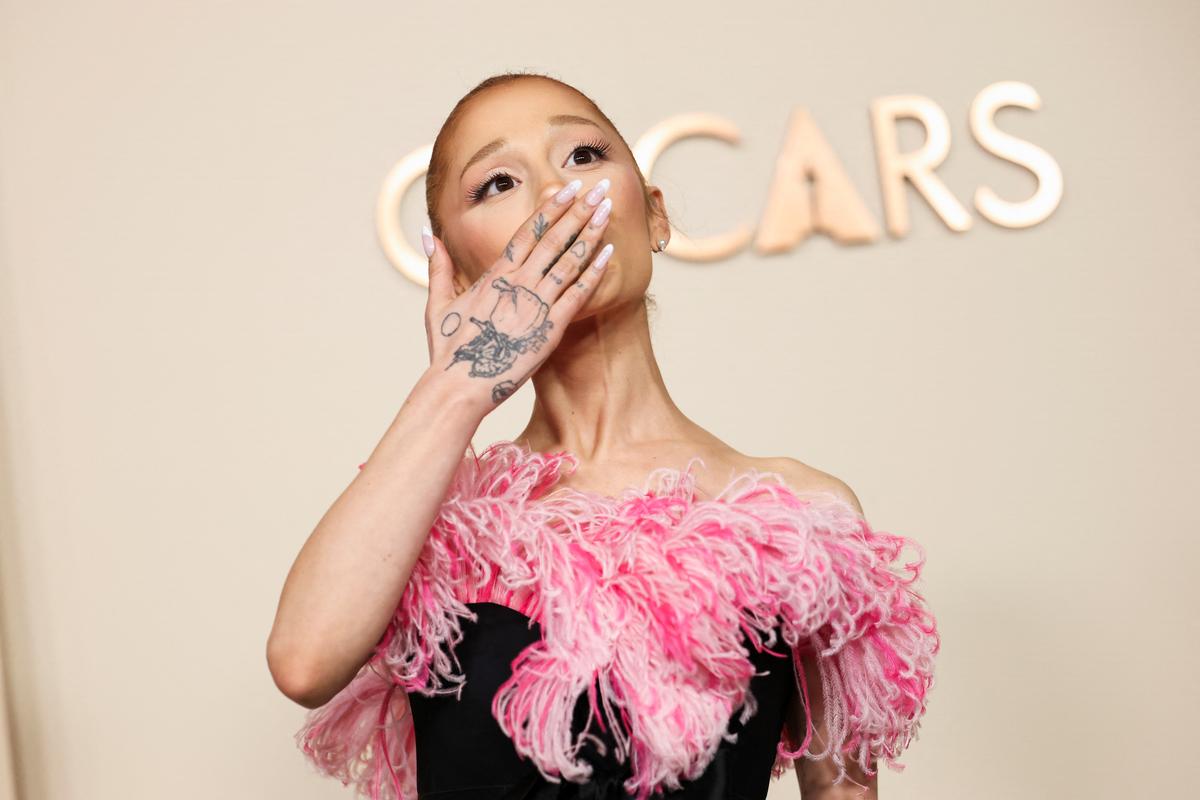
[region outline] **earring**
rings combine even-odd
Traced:
[[[661,238],[658,242],[658,248],[654,252],[662,252],[665,248],[667,244],[667,240],[661,240]]]

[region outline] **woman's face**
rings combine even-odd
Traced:
[[[611,242],[615,247],[602,281],[575,320],[610,305],[643,298],[651,277],[651,242],[670,237],[659,188],[649,187],[656,208],[647,209],[639,171],[617,135],[578,94],[548,80],[525,79],[487,90],[470,100],[448,145],[446,180],[437,200],[444,238],[456,262],[458,289],[463,290],[499,258],[516,229],[548,198],[573,179],[582,179],[579,198],[603,177],[611,179],[608,194],[613,203],[608,226],[595,249]]]

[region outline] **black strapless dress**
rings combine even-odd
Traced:
[[[586,783],[546,781],[530,760],[520,756],[491,713],[491,702],[501,684],[511,676],[511,663],[519,652],[542,637],[540,625],[515,610],[494,602],[466,603],[478,616],[478,621],[462,620],[463,639],[454,648],[466,679],[460,699],[451,693],[432,697],[409,692],[416,741],[417,785],[421,800],[625,800],[628,796],[621,785],[632,773],[627,765],[614,761],[612,737],[593,723],[589,732],[608,744],[603,757],[589,740],[583,744],[580,756],[593,766],[593,774]],[[754,650],[743,633],[743,643],[758,674],[752,678],[750,689],[758,703],[756,713],[743,725],[738,722],[739,710],[735,712],[728,729],[738,735],[736,743],[723,740],[704,774],[691,781],[683,781],[680,789],[651,796],[668,800],[762,800],[766,797],[786,709],[795,690],[792,656],[778,641],[774,649],[786,655]],[[586,692],[576,703],[573,732],[578,737],[589,717]]]

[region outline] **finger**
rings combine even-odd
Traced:
[[[498,260],[497,265],[506,265],[510,271],[521,265],[546,232],[571,206],[583,184],[582,179],[574,179],[543,204],[521,224],[510,239]]]
[[[427,303],[431,311],[436,312],[455,299],[456,294],[453,282],[453,264],[440,240],[433,235],[428,225],[423,225],[421,234],[424,248],[427,254],[431,251],[428,266],[428,296]]]
[[[519,277],[523,282],[538,283],[575,239],[597,210],[610,186],[610,179],[604,177],[587,193],[578,198],[561,218],[547,230],[526,258],[519,271]]]
[[[606,197],[596,208],[583,229],[569,241],[564,252],[551,265],[545,275],[535,288],[549,302],[554,302],[575,280],[591,261],[600,245],[600,239],[608,225],[612,203],[612,197]]]
[[[553,323],[555,328],[561,330],[565,328],[592,295],[605,274],[614,249],[613,243],[607,243],[596,255],[592,262],[551,307],[547,317]]]

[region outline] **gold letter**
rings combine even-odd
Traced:
[[[1003,106],[1018,106],[1034,110],[1041,108],[1041,101],[1035,89],[1027,84],[1018,82],[997,82],[983,89],[973,101],[970,111],[970,126],[975,139],[986,151],[1023,166],[1032,172],[1038,181],[1038,187],[1032,197],[1020,202],[1007,202],[987,186],[977,188],[974,199],[975,206],[984,217],[995,224],[1010,228],[1030,227],[1046,219],[1059,204],[1063,191],[1063,177],[1059,165],[1046,151],[1026,141],[1001,131],[994,125],[994,113]]]
[[[901,237],[909,231],[908,213],[905,201],[903,180],[907,177],[948,227],[956,231],[966,231],[972,224],[968,212],[933,172],[948,154],[950,143],[949,125],[945,114],[935,102],[921,95],[889,96],[872,102],[871,112],[887,227],[892,236]],[[926,141],[919,150],[904,154],[898,152],[896,120],[902,117],[917,118],[926,130]]]
[[[740,142],[740,136],[734,124],[714,115],[705,113],[693,113],[674,116],[653,127],[639,139],[633,149],[635,158],[648,183],[656,160],[667,147],[685,138],[707,136],[733,144]],[[690,261],[713,261],[729,257],[747,245],[753,233],[752,225],[744,223],[733,231],[700,239],[692,239],[681,233],[672,225],[668,251],[675,257]]]
[[[786,251],[818,229],[843,244],[869,243],[879,237],[879,228],[846,173],[841,162],[806,110],[801,108],[793,110],[782,148],[776,160],[774,175],[755,244],[757,252],[765,254]],[[813,181],[811,205],[809,178]]]
[[[400,228],[400,205],[405,193],[428,169],[432,151],[432,143],[414,151],[402,158],[387,175],[376,205],[376,232],[387,258],[406,278],[423,287],[428,287],[428,259],[409,244]]]

